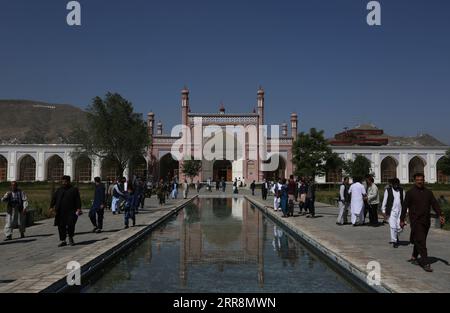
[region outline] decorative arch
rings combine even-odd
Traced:
[[[64,174],[64,163],[63,159],[59,156],[57,155],[53,155],[47,160],[46,165],[46,180],[51,181],[59,181]]]
[[[220,181],[223,177],[225,181],[232,181],[232,165],[231,161],[227,160],[215,160],[213,166],[213,180],[216,181]]]
[[[36,179],[36,161],[31,155],[27,154],[25,155],[19,159],[18,164],[18,180],[21,181],[35,181]]]
[[[6,158],[2,155],[0,153],[0,182],[2,182],[7,180],[7,176],[8,162]]]
[[[91,159],[87,156],[83,155],[78,157],[75,161],[74,173],[74,177],[75,181],[82,182],[88,182],[92,180],[92,163]]]
[[[381,165],[381,183],[387,183],[392,179],[397,177],[397,174],[398,162],[395,158],[391,156],[387,156],[382,160]]]
[[[173,158],[171,153],[166,154],[160,158],[159,163],[159,177],[165,179],[163,180],[169,179],[169,180],[179,175],[179,162]]]
[[[425,171],[426,161],[422,158],[418,156],[416,156],[412,158],[409,163],[409,180],[410,182],[414,182],[414,174],[419,173],[425,174]]]
[[[450,176],[446,175],[442,172],[442,170],[444,159],[447,156],[443,156],[438,160],[436,168],[437,173],[436,178],[437,176],[437,182],[441,184],[446,184],[450,183]]]

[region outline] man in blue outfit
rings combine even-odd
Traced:
[[[105,188],[101,182],[101,177],[95,177],[94,180],[95,184],[95,188],[93,204],[91,208],[89,213],[89,217],[94,227],[93,232],[99,233],[102,231],[103,225],[104,210],[106,201],[105,192]]]

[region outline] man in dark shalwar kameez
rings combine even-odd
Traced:
[[[430,229],[431,219],[430,209],[432,208],[440,218],[440,223],[445,224],[445,218],[435,197],[432,191],[426,188],[425,187],[425,179],[423,174],[414,174],[415,185],[406,194],[401,216],[400,221],[400,225],[403,229],[405,225],[405,218],[408,211],[411,228],[411,233],[410,240],[414,247],[413,253],[410,262],[414,264],[419,264],[425,271],[429,272],[433,271],[429,263],[426,245],[426,241],[429,230]],[[420,254],[421,258],[417,259]]]
[[[75,244],[73,239],[75,231],[75,225],[78,217],[81,213],[81,202],[79,190],[71,184],[70,176],[62,176],[62,186],[56,190],[52,198],[51,206],[56,212],[54,225],[58,227],[60,241],[59,248],[67,245],[66,240],[67,234],[69,238],[69,245],[73,246]]]

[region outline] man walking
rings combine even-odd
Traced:
[[[13,229],[18,225],[20,233],[21,238],[25,238],[26,218],[26,212],[28,204],[27,197],[25,193],[19,189],[16,181],[11,182],[11,183],[11,190],[4,195],[1,201],[7,203],[7,208],[5,224],[4,231],[6,237],[5,240],[6,241],[12,240]]]
[[[119,179],[118,179],[116,184],[114,185],[113,190],[113,195],[111,208],[112,212],[115,215],[117,213],[119,205],[120,200],[125,198],[125,188],[124,186],[127,178],[123,177]]]
[[[262,199],[265,200],[267,199],[267,195],[269,187],[269,185],[265,178],[263,181],[262,188]]]
[[[315,200],[316,188],[313,177],[311,177],[308,182],[307,192],[306,197],[306,207],[309,211],[309,215],[306,216],[308,217],[315,218]]]
[[[349,181],[349,177],[345,177],[341,186],[340,185],[339,198],[338,204],[339,208],[339,213],[336,224],[340,225],[344,225],[347,224],[348,209],[350,205],[350,201],[349,190],[350,186]]]
[[[351,221],[354,226],[358,226],[364,223],[364,203],[367,198],[365,187],[361,183],[361,177],[354,177],[354,183],[350,186],[349,193],[351,196]]]
[[[252,196],[256,195],[255,194],[256,183],[255,180],[253,180],[250,186],[251,192],[252,192]]]
[[[299,211],[300,215],[305,215],[307,210],[306,205],[306,196],[308,189],[308,187],[304,178],[302,177],[300,181],[299,193],[300,195],[299,207]],[[304,213],[302,213],[302,210],[304,210]]]
[[[187,181],[187,179],[185,179],[183,185],[183,198],[186,199],[187,199],[188,194],[189,190],[189,185]]]
[[[222,192],[225,193],[226,189],[226,183],[224,178],[222,176],[221,182]]]
[[[410,260],[411,263],[417,263],[427,272],[431,272],[433,271],[429,263],[426,244],[427,237],[430,227],[430,220],[431,216],[430,211],[431,207],[439,217],[441,225],[445,224],[445,218],[441,209],[432,191],[431,191],[425,187],[425,179],[424,174],[419,173],[414,175],[415,184],[406,194],[401,216],[400,219],[400,225],[403,229],[405,225],[405,220],[407,212],[409,213],[409,218],[411,226],[411,231],[410,240],[414,247],[412,257]],[[421,258],[417,259],[420,254]]]
[[[378,209],[380,201],[379,200],[379,193],[377,185],[374,182],[374,178],[371,176],[367,178],[367,192],[369,216],[369,224],[372,226],[378,226]]]
[[[385,190],[382,207],[382,211],[386,218],[389,222],[390,228],[390,235],[391,239],[390,244],[392,244],[394,248],[398,248],[399,244],[399,235],[403,229],[400,225],[400,218],[402,210],[404,203],[404,191],[400,186],[400,182],[398,178],[394,178],[390,186]]]
[[[59,247],[67,246],[66,240],[67,234],[69,237],[69,245],[75,245],[73,238],[75,233],[75,226],[78,216],[82,214],[81,209],[81,200],[78,188],[72,186],[70,176],[66,175],[62,177],[62,186],[56,190],[52,198],[51,206],[56,212],[54,225],[58,227],[60,241]]]
[[[290,175],[289,181],[287,186],[288,188],[288,215],[293,216],[295,201],[295,197],[297,186],[293,175]]]
[[[282,186],[281,181],[281,179],[279,179],[278,182],[275,183],[273,187],[274,201],[274,210],[276,211],[280,210],[281,191]]]
[[[94,227],[93,232],[100,233],[102,230],[103,226],[104,210],[106,201],[105,196],[105,189],[101,181],[101,177],[95,177],[94,180],[95,184],[95,188],[94,197],[93,203],[89,213],[89,217]]]

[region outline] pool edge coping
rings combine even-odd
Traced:
[[[324,258],[344,274],[349,276],[348,278],[364,288],[377,293],[399,293],[396,290],[383,282],[377,286],[370,286],[367,282],[367,272],[338,253],[333,251],[310,236],[297,227],[294,227],[269,210],[267,206],[245,194],[246,199],[264,213],[299,237],[299,239],[315,252],[315,253]]]
[[[86,263],[81,265],[81,279],[88,277],[111,262],[116,257],[138,242],[149,233],[168,219],[179,212],[179,211],[199,197],[196,195],[188,200],[174,207],[164,215],[160,217],[152,223],[146,226],[138,232],[120,242],[113,247],[102,253]],[[70,290],[71,286],[67,285],[66,276],[62,277],[64,278],[59,279],[47,287],[37,292],[39,293],[63,293]]]

